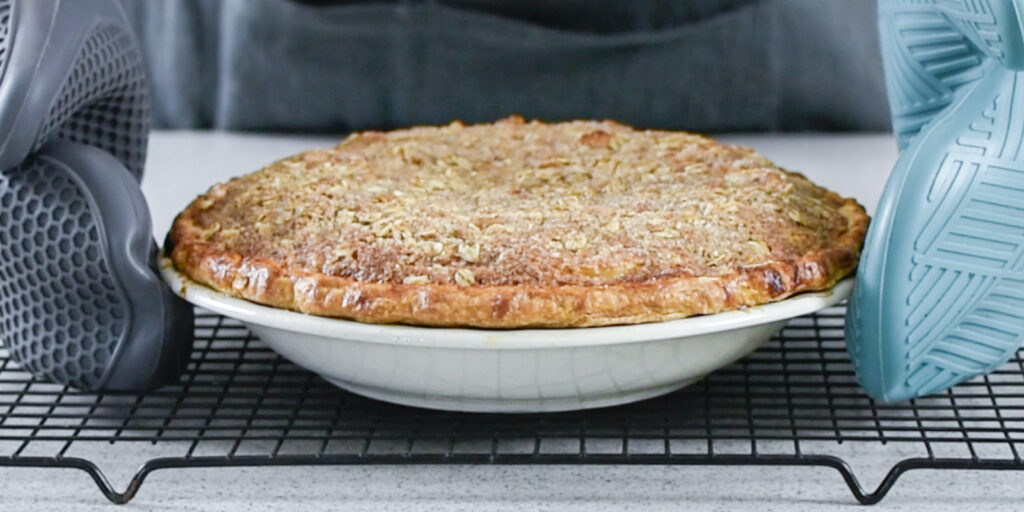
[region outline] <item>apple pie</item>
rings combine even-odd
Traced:
[[[254,173],[216,185],[195,200],[176,218],[164,248],[177,268],[198,283],[256,303],[312,314],[375,323],[491,328],[576,327],[655,322],[748,307],[780,300],[800,292],[828,289],[855,269],[869,219],[859,203],[817,186],[801,175],[784,170],[747,148],[722,144],[703,136],[683,132],[640,130],[612,121],[537,122],[513,117],[487,124],[426,127],[353,134],[333,148],[312,150],[274,163]]]

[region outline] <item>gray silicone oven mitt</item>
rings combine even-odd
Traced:
[[[156,246],[152,238],[150,216],[139,186],[148,134],[149,104],[141,57],[120,4],[115,0],[25,0],[0,2],[0,254],[0,334],[13,359],[36,376],[88,390],[144,390],[175,381],[187,363],[192,341],[192,310],[163,284],[155,270]]]

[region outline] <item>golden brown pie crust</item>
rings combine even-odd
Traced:
[[[495,328],[596,326],[661,321],[773,302],[803,291],[827,289],[854,270],[869,220],[862,206],[814,185],[801,175],[781,170],[749,149],[720,144],[708,138],[683,132],[642,131],[611,121],[580,121],[550,124],[513,117],[485,125],[429,127],[354,134],[332,149],[308,151],[210,189],[179,214],[164,246],[177,268],[202,285],[258,303],[312,314],[376,323]]]

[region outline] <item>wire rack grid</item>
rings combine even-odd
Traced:
[[[880,404],[866,397],[858,386],[843,341],[843,307],[835,307],[791,321],[772,341],[742,360],[681,391],[634,404],[586,411],[529,415],[471,414],[434,411],[387,404],[347,393],[274,354],[237,321],[197,310],[195,347],[188,370],[177,385],[141,395],[86,393],[30,378],[0,349],[0,466],[64,467],[85,470],[110,501],[124,504],[134,497],[151,471],[173,468],[287,465],[448,464],[759,465],[818,466],[837,470],[857,501],[868,505],[880,501],[906,471],[918,469],[1024,470],[1019,450],[1024,449],[1024,364],[1020,353],[999,370],[940,395],[901,404]],[[75,455],[79,448],[101,445],[128,451],[146,444],[159,449],[161,456],[150,458],[134,473],[124,491],[117,491],[93,458]],[[900,454],[874,490],[864,490],[849,461],[849,445]]]

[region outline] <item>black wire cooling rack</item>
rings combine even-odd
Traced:
[[[525,415],[449,413],[391,405],[344,392],[274,354],[238,322],[210,313],[197,312],[195,348],[189,368],[178,385],[142,395],[84,393],[30,378],[0,349],[0,465],[75,468],[87,472],[110,501],[123,504],[134,497],[150,472],[167,468],[288,465],[457,464],[749,465],[816,466],[837,470],[859,503],[880,502],[904,472],[915,469],[1024,469],[1019,450],[1024,440],[1024,363],[1020,354],[993,374],[961,385],[942,395],[896,405],[877,404],[859,390],[843,344],[843,308],[833,308],[791,321],[769,344],[742,360],[679,392],[634,404],[580,412]],[[162,454],[142,464],[123,492],[116,491],[100,468],[96,447]],[[866,491],[850,467],[851,453],[899,454],[874,491]]]

